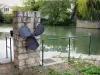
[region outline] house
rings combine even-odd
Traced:
[[[0,4],[0,9],[2,13],[6,15],[7,14],[12,14],[12,10],[11,6],[4,4]]]

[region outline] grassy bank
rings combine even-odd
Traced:
[[[13,24],[8,24],[0,23],[0,27],[7,27],[5,28],[9,27],[13,27]]]

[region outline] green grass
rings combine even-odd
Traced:
[[[64,73],[60,73],[54,70],[55,69],[50,69],[49,67],[48,75],[77,75],[73,73],[67,69]]]
[[[84,75],[100,75],[100,66],[97,66],[91,63],[87,62],[84,60],[81,59],[76,61],[74,60],[72,60],[70,64],[72,66],[80,73],[82,73]]]

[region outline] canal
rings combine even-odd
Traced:
[[[45,30],[43,34],[41,36],[41,40],[44,39],[44,49],[45,51],[49,51],[53,52],[51,51],[64,52],[68,52],[68,39],[56,40],[45,40],[48,38],[58,38],[62,37],[77,36],[81,36],[91,34],[92,39],[91,40],[91,55],[100,55],[100,30],[98,29],[92,29],[76,28],[71,28],[64,26],[45,26]],[[81,53],[82,54],[88,54],[89,50],[88,52],[88,46],[84,46],[88,44],[88,37],[81,37],[83,38],[72,39],[71,42],[71,52],[79,54]],[[6,51],[5,44],[5,37],[4,39],[5,34],[9,36],[9,32],[12,28],[11,27],[7,28],[5,28],[1,27],[0,30],[0,58],[5,58]],[[12,45],[13,47],[13,44]]]
[[[45,31],[44,33],[41,37],[41,39],[44,39],[44,46],[46,51],[60,51],[64,52],[68,51],[68,39],[56,40],[45,40],[48,38],[54,38],[67,37],[72,36],[70,37],[75,36],[81,36],[91,34],[91,55],[99,55],[100,53],[100,30],[98,29],[92,29],[78,28],[69,28],[65,26],[66,27],[62,26],[55,26],[57,27],[53,26],[47,26],[45,27]],[[83,38],[72,39],[71,42],[71,48],[72,52],[77,53],[86,54],[90,53],[89,52],[88,46],[87,46],[89,42],[88,41],[88,37],[81,37]]]

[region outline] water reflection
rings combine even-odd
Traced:
[[[91,54],[95,55],[99,55],[100,53],[100,29],[83,29],[77,28],[76,31],[77,34],[80,35],[84,35],[88,33],[91,33],[92,38],[91,43]],[[86,47],[81,48],[84,49],[85,49],[84,53],[85,52],[87,52],[86,49]]]
[[[0,32],[0,39],[3,39],[3,34],[4,33]]]
[[[90,29],[76,28],[61,27],[57,26],[58,27],[53,26],[55,27],[47,26],[45,27],[45,31],[44,33],[41,37],[41,39],[44,39],[44,46],[46,51],[56,51],[61,52],[59,51],[64,52],[68,52],[69,48],[68,39],[54,40],[45,40],[48,38],[57,38],[62,37],[77,36],[75,35],[79,36],[88,35],[90,32],[92,37],[91,48],[91,54],[98,55],[100,54],[100,45],[99,47],[100,43],[100,38],[99,40],[100,36],[100,30],[96,29]],[[88,54],[89,52],[88,44],[89,42],[89,38],[87,37],[83,37],[81,38],[71,39],[71,52],[76,53]]]
[[[8,32],[0,32],[0,40],[5,40],[6,35],[7,36],[10,37],[10,33]]]
[[[91,45],[91,54],[98,55],[100,54],[100,30],[98,29],[91,29],[75,28],[70,28],[62,26],[63,27],[59,26],[55,27],[56,26],[52,27],[54,26],[50,27],[52,26],[45,26],[45,31],[41,37],[41,40],[44,39],[44,47],[45,51],[50,51],[59,52],[68,53],[69,48],[68,39],[52,40],[47,40],[47,38],[53,38],[66,37],[78,35],[79,36],[84,35],[88,35],[88,33],[91,33],[92,38]],[[82,37],[84,38],[71,39],[71,53],[87,54],[89,53],[88,46],[82,46],[85,44],[87,45],[88,43],[88,38],[86,37]],[[13,28],[10,28],[10,30],[8,30],[5,28],[1,30],[0,31],[1,31],[0,34],[0,58],[5,58],[5,52],[6,54],[5,50],[6,51],[5,46],[6,42],[5,44],[5,39],[4,37],[5,35],[10,36],[9,31]],[[5,29],[6,31],[6,32],[4,31]]]
[[[9,33],[12,28],[0,28],[0,58],[6,58],[6,39],[5,36],[10,36],[10,33]],[[8,57],[10,57],[10,49],[8,47]],[[7,45],[10,46],[10,40],[8,39],[7,43],[8,41],[8,44]],[[13,45],[13,39],[12,41],[12,47]],[[13,46],[12,48],[12,54],[13,52]]]

